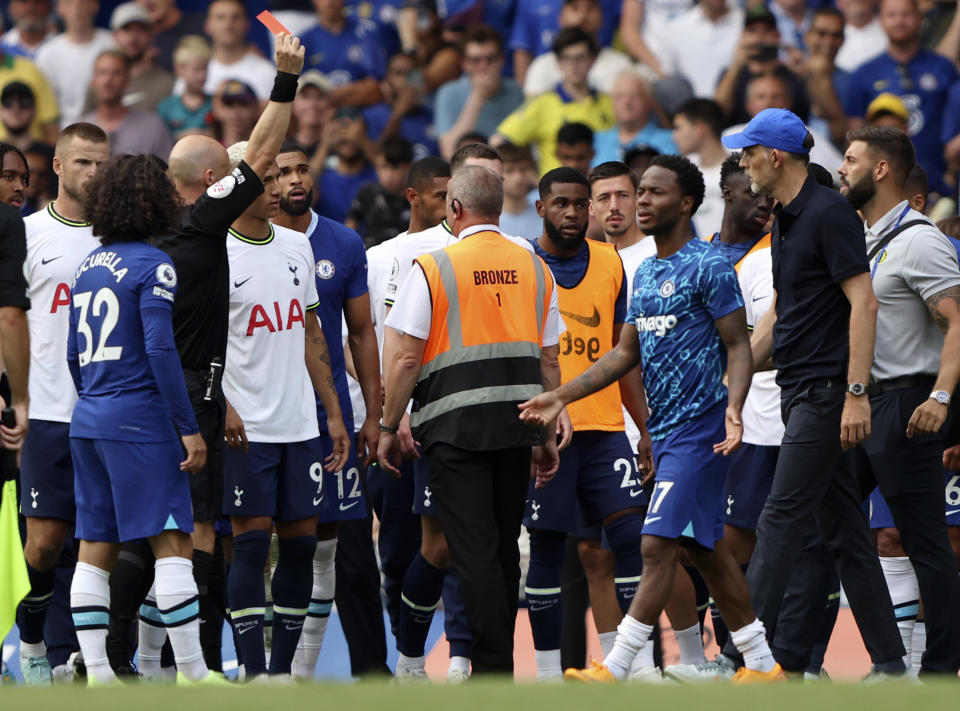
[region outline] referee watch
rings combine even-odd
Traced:
[[[942,405],[949,406],[951,402],[951,394],[944,390],[936,390],[929,395],[928,399],[934,399],[938,403]]]
[[[863,396],[867,391],[866,385],[861,382],[854,382],[849,384],[848,383],[847,392],[855,396],[856,397]]]

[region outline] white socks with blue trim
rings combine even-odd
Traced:
[[[109,586],[109,575],[107,571],[86,563],[77,562],[71,586],[70,601],[72,616],[87,671],[88,678],[97,683],[111,683],[117,679],[110,665],[106,650],[106,639],[109,622],[110,595]]]

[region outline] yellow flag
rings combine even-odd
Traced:
[[[30,586],[18,524],[16,486],[15,481],[9,480],[3,484],[0,506],[0,643],[12,629],[18,604],[29,592]]]

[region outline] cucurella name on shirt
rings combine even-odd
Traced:
[[[90,269],[96,267],[105,267],[111,272],[118,284],[128,272],[127,267],[117,268],[122,260],[115,252],[111,251],[106,252],[98,252],[87,257],[82,261],[75,274],[74,285],[81,274]]]

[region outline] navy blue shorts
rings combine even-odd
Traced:
[[[20,469],[21,487],[21,511],[25,517],[54,518],[72,522],[76,520],[76,507],[74,491],[74,469],[70,446],[69,423],[30,419],[28,433],[22,448]]]
[[[699,417],[677,426],[663,439],[652,442],[656,471],[656,483],[652,493],[643,528],[643,535],[654,535],[670,539],[687,538],[692,539],[705,548],[712,550],[718,540],[723,538],[723,493],[729,462],[727,458],[712,452],[713,445],[726,439],[724,417],[727,402],[723,400]]]
[[[294,443],[272,443],[250,442],[247,453],[227,447],[224,459],[223,513],[228,516],[251,517],[267,516],[279,521],[293,521],[317,516],[323,509],[326,474],[323,468],[324,453],[320,437]]]
[[[944,488],[946,521],[948,526],[960,526],[960,471],[944,471]],[[868,499],[867,510],[871,529],[892,528],[896,527],[890,510],[878,487],[873,489]]]
[[[428,481],[429,473],[426,455],[421,451],[421,458],[411,460],[414,480],[413,497],[413,512],[418,515],[437,518],[436,507],[432,499],[432,494]]]
[[[560,466],[555,478],[540,490],[534,489],[534,479],[530,482],[523,524],[528,528],[570,532],[596,524],[609,515],[628,508],[646,506],[648,499],[639,481],[635,455],[624,432],[585,431],[574,433],[571,443],[560,455]],[[578,523],[577,508],[578,501],[583,519]]]
[[[724,524],[755,531],[761,513],[771,489],[780,448],[776,446],[766,446],[743,443],[739,449],[728,457],[729,465],[723,494],[724,514]]]
[[[356,445],[352,443],[346,464],[340,471],[332,472],[324,471],[323,504],[319,513],[319,523],[327,523],[359,519],[367,517],[367,511],[364,494],[363,482],[359,469],[356,453]],[[333,444],[328,432],[321,430],[320,435],[324,459],[333,452]]]
[[[947,524],[949,526],[960,526],[960,471],[945,471],[945,497]]]
[[[76,518],[76,537],[82,540],[106,542],[123,542],[157,535],[166,530],[178,530],[189,533],[194,529],[188,473],[180,470],[179,465],[185,456],[179,440],[163,442],[133,442],[71,438],[70,445],[75,466]]]

